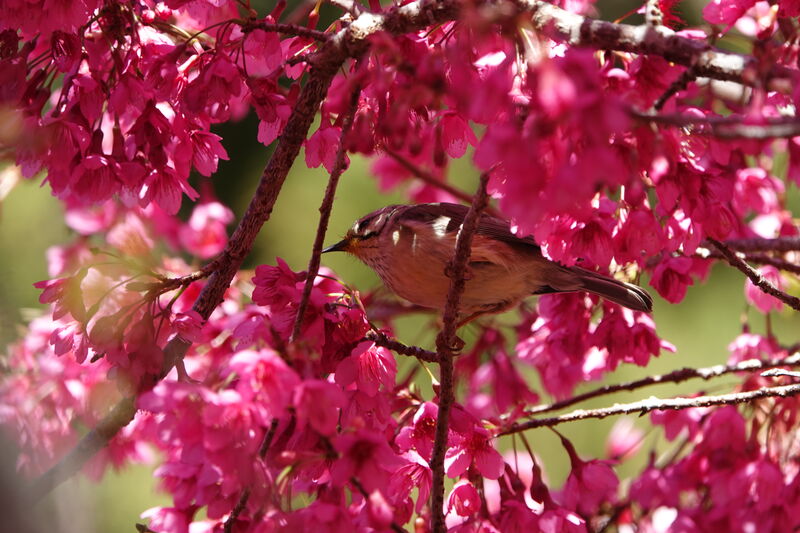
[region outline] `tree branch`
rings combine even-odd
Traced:
[[[432,488],[431,501],[432,523],[431,528],[434,533],[444,533],[446,529],[444,511],[444,462],[449,426],[449,415],[454,399],[454,385],[453,358],[457,341],[456,334],[457,323],[460,312],[460,301],[466,282],[467,265],[471,251],[472,238],[476,230],[480,214],[488,204],[488,197],[486,187],[489,178],[488,173],[482,173],[480,180],[480,184],[462,224],[457,239],[453,259],[448,269],[451,280],[443,315],[443,327],[436,339],[437,355],[440,367],[439,401],[433,450],[430,464],[432,472]]]
[[[440,189],[466,203],[472,203],[473,197],[465,192],[451,185],[444,180],[440,180],[430,173],[421,168],[399,153],[393,150],[388,147],[384,146],[381,150],[410,172],[416,177],[427,184]],[[487,205],[485,212],[495,217],[502,218],[501,214],[491,206]]]
[[[408,346],[394,339],[391,339],[381,332],[372,330],[365,335],[366,339],[371,341],[378,345],[394,351],[402,355],[415,357],[422,361],[435,363],[440,361],[437,352],[432,352],[416,346]]]
[[[775,268],[796,274],[800,274],[800,264],[794,263],[786,260],[763,254],[757,254],[741,252],[734,252],[742,259],[750,263],[773,266]],[[710,250],[703,248],[698,248],[698,253],[694,256],[701,259],[725,259],[725,256],[720,252],[716,250]]]
[[[786,236],[788,237],[766,238],[754,238],[727,240],[724,242],[725,246],[733,250],[745,252],[781,252],[800,251],[800,237],[796,236]],[[704,247],[708,248],[708,245],[704,243]]]
[[[241,26],[244,33],[248,33],[257,30],[280,33],[307,38],[323,42],[327,41],[330,35],[324,32],[312,29],[302,26],[294,24],[278,23],[268,23],[261,21],[254,21],[247,21]]]
[[[684,368],[673,371],[666,374],[651,376],[638,380],[603,386],[552,404],[537,406],[526,411],[526,415],[533,415],[562,409],[593,398],[622,391],[632,391],[652,385],[668,383],[679,383],[691,379],[699,378],[705,380],[736,372],[763,370],[779,367],[800,365],[800,353],[796,353],[788,357],[781,359],[759,360],[753,359],[730,365],[719,365],[703,368]]]
[[[243,490],[237,503],[224,523],[223,529],[224,533],[231,533],[234,525],[238,517],[245,508],[249,499],[252,490],[248,487]],[[259,449],[259,458],[264,459],[274,437],[278,424],[278,419],[274,418],[271,423],[267,432],[266,432]]]
[[[342,126],[339,145],[333,170],[330,176],[323,200],[319,209],[320,217],[310,259],[307,270],[307,274],[295,321],[289,342],[295,341],[299,336],[313,285],[319,271],[321,254],[339,179],[346,168],[346,142],[351,130],[361,91],[360,85],[356,84],[352,89],[349,107],[343,121]]]
[[[788,138],[800,135],[800,120],[795,117],[786,117],[771,119],[764,119],[764,123],[747,123],[748,118],[743,116],[723,117],[699,117],[682,114],[659,114],[629,109],[630,115],[639,120],[675,127],[691,127],[693,133],[711,136],[722,139],[744,139],[765,140],[779,138]]]
[[[531,13],[534,27],[554,39],[566,42],[574,46],[586,46],[598,49],[621,51],[647,55],[655,55],[677,64],[693,68],[696,76],[737,82],[748,86],[765,85],[769,89],[789,94],[792,90],[798,71],[775,64],[765,75],[764,81],[755,75],[760,72],[759,62],[755,57],[720,51],[713,48],[704,41],[683,37],[665,26],[637,26],[590,19],[564,10],[541,0],[515,0],[521,11]]]
[[[598,409],[576,410],[566,414],[554,417],[533,420],[519,424],[514,424],[510,428],[499,433],[498,437],[540,427],[550,427],[568,422],[595,418],[600,419],[616,415],[637,413],[641,416],[655,410],[678,410],[690,408],[723,405],[734,405],[770,397],[791,397],[800,394],[800,384],[772,387],[766,387],[752,391],[711,396],[701,396],[693,398],[674,398],[666,399],[652,398],[645,400]]]
[[[708,241],[712,243],[723,255],[729,264],[735,267],[745,274],[751,281],[755,285],[765,293],[773,296],[794,309],[800,312],[800,298],[792,296],[777,288],[757,271],[740,258],[724,244],[709,237]]]

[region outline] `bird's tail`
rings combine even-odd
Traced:
[[[653,301],[651,296],[643,289],[633,284],[622,282],[610,277],[577,267],[568,269],[578,275],[583,290],[596,294],[608,300],[634,310],[648,313],[652,312]]]

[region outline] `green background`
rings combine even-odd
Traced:
[[[70,235],[63,222],[63,209],[39,179],[20,183],[0,206],[0,350],[19,335],[26,318],[41,311],[32,283],[47,278],[44,252],[49,245],[68,242]],[[741,331],[741,318],[747,314],[743,293],[743,275],[721,264],[713,269],[707,284],[691,287],[685,300],[678,305],[670,305],[655,294],[654,316],[660,335],[679,349],[676,354],[664,353],[645,369],[625,365],[606,379],[609,384],[685,366],[698,367],[726,362],[728,345]],[[40,528],[71,532],[133,531],[141,512],[155,505],[168,505],[169,500],[158,492],[148,467],[137,466],[120,473],[109,472],[100,485],[79,477],[58,488],[43,504],[25,515]],[[275,262],[275,256],[284,258],[294,270],[305,270],[318,219],[318,207],[328,179],[323,169],[306,169],[301,155],[288,178],[272,216],[260,234],[245,267]],[[238,218],[243,213],[271,150],[255,142],[257,123],[252,115],[242,122],[217,128],[232,159],[222,163],[212,182],[219,196],[233,208]],[[369,173],[369,161],[355,157],[341,181],[326,243],[334,242],[359,216],[383,205],[405,201],[403,193],[396,191],[388,196],[377,190],[377,180]],[[603,457],[607,433],[615,420],[577,422],[559,427],[584,457]],[[548,477],[557,487],[568,471],[568,459],[553,433],[544,429],[527,432],[527,437],[542,460]],[[707,383],[694,381],[680,386],[661,386],[587,402],[580,407],[596,407],[654,396],[674,395],[679,392],[721,392],[730,390],[730,380],[723,379]],[[339,253],[324,257],[324,263],[351,285],[365,291],[379,284],[373,273],[355,260]],[[641,469],[653,442],[662,450],[670,449],[658,430],[647,436],[643,451],[617,468],[621,479]],[[419,336],[427,316],[401,320],[398,338],[410,344],[433,345],[430,334]],[[451,166],[449,179],[462,190],[473,191],[478,179],[467,157]],[[783,344],[798,342],[797,315],[773,316],[773,326]],[[611,20],[639,4],[630,2],[605,2],[604,18]],[[4,471],[13,471],[14,454],[12,445],[1,445]],[[418,384],[427,398],[432,397],[429,377],[422,371]],[[753,332],[764,332],[764,317],[751,312]],[[798,208],[796,188],[790,187],[790,205]],[[647,428],[647,419],[636,422],[641,428]],[[500,448],[510,447],[510,439],[503,440]],[[501,318],[505,323],[513,323],[513,316]],[[581,391],[599,385],[595,383],[584,386]],[[403,365],[416,364],[405,359]],[[7,499],[0,508],[11,504]],[[470,339],[469,330],[462,335]]]

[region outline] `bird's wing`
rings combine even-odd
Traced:
[[[469,208],[463,205],[448,203],[432,203],[408,206],[398,218],[398,223],[413,222],[432,224],[440,218],[439,225],[447,232],[456,235],[464,220]],[[475,237],[482,236],[515,246],[519,246],[531,248],[531,252],[540,252],[540,248],[531,237],[519,237],[512,232],[508,222],[498,218],[483,214],[479,221]]]
[[[470,262],[475,263],[485,262],[501,265],[510,270],[515,267],[516,252],[523,248],[530,253],[540,255],[540,248],[531,237],[523,238],[518,237],[511,232],[509,222],[483,214],[479,221],[477,230],[473,238]],[[398,214],[396,223],[418,231],[422,228],[431,229],[441,238],[451,240],[454,247],[457,235],[469,208],[462,205],[446,203],[422,204],[409,206]],[[508,245],[503,247],[500,243]]]

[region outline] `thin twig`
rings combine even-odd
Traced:
[[[772,266],[780,270],[796,274],[800,274],[800,264],[768,255],[762,254],[739,252],[735,252],[742,259],[750,263]],[[700,259],[724,259],[725,257],[722,253],[716,250],[710,250],[703,248],[698,248],[696,257]]]
[[[788,294],[776,287],[757,271],[740,258],[729,248],[724,244],[711,238],[707,238],[724,256],[728,263],[735,267],[745,274],[751,281],[755,285],[765,293],[773,296],[796,310],[800,311],[800,298]]]
[[[440,189],[466,203],[471,204],[474,198],[471,195],[451,185],[445,181],[438,178],[420,167],[401,154],[387,147],[383,147],[381,150],[410,172],[417,178],[427,184]],[[485,212],[495,217],[502,218],[502,216],[497,210],[492,207],[487,205]]]
[[[306,27],[294,24],[278,23],[268,23],[254,20],[245,22],[241,28],[244,33],[248,33],[257,30],[280,33],[307,38],[323,42],[327,41],[330,37],[330,35],[318,30],[311,29]]]
[[[765,370],[783,366],[793,366],[800,365],[800,353],[796,353],[788,357],[781,359],[759,360],[753,359],[730,365],[719,365],[703,368],[683,368],[661,375],[649,376],[645,378],[613,385],[607,385],[551,404],[534,407],[526,411],[526,415],[532,415],[559,410],[590,399],[622,391],[631,391],[654,385],[668,383],[677,383],[696,378],[707,380],[731,373],[739,372]]]
[[[767,238],[752,238],[725,240],[724,245],[733,250],[745,252],[781,252],[800,251],[800,236],[785,236],[787,237]],[[708,249],[707,243],[702,245]]]
[[[537,419],[514,425],[504,431],[500,432],[498,436],[508,435],[540,427],[550,427],[564,423],[588,419],[601,419],[610,416],[635,413],[643,415],[655,410],[679,410],[691,408],[724,405],[734,405],[770,397],[791,397],[800,394],[800,384],[771,387],[766,387],[747,392],[689,398],[682,397],[666,399],[654,398],[626,404],[617,404],[613,406],[604,408],[583,410],[576,410],[560,416]]]
[[[656,111],[660,111],[666,103],[672,96],[681,91],[686,89],[689,83],[695,80],[697,76],[693,67],[689,67],[676,79],[658,99],[653,105],[653,109]]]
[[[408,346],[394,339],[390,339],[382,332],[373,330],[368,332],[365,336],[366,339],[371,341],[378,345],[394,351],[399,354],[414,357],[422,361],[435,363],[439,361],[438,354],[434,352],[415,346]]]
[[[224,533],[231,533],[234,525],[239,516],[244,509],[249,499],[251,492],[250,486],[243,490],[241,495],[235,506],[226,520],[223,527]],[[278,419],[274,417],[266,434],[259,449],[259,455],[260,459],[264,459],[276,432],[278,424]]]
[[[670,126],[691,128],[692,133],[711,136],[722,139],[748,139],[763,140],[794,137],[800,135],[800,120],[796,117],[784,117],[772,119],[763,119],[764,123],[747,123],[748,117],[740,116],[714,117],[699,117],[682,114],[659,114],[629,109],[630,115],[640,120]]]
[[[369,493],[366,490],[359,480],[354,476],[350,477],[350,481],[364,498],[365,500],[369,501],[370,497]],[[406,533],[404,529],[396,523],[393,520],[390,524],[390,529],[396,533]]]
[[[302,295],[289,342],[296,340],[300,334],[308,302],[319,270],[321,253],[339,180],[346,167],[346,142],[351,130],[361,91],[360,85],[356,84],[352,89],[350,99],[350,105],[344,117],[334,167],[330,175],[324,197],[319,209],[320,217],[310,259],[307,270],[307,274]]]
[[[432,472],[432,492],[431,497],[432,529],[433,533],[444,533],[446,529],[444,511],[444,462],[449,426],[449,415],[454,399],[453,359],[457,340],[456,331],[460,310],[460,300],[466,283],[465,276],[471,249],[472,238],[476,230],[481,213],[488,204],[488,196],[486,190],[488,179],[488,173],[483,173],[480,178],[480,184],[462,224],[457,239],[453,258],[448,269],[451,280],[443,315],[443,327],[436,339],[437,355],[440,367],[439,401],[433,450],[430,464]]]

